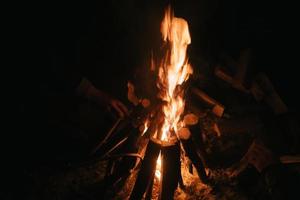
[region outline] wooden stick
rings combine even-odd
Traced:
[[[198,155],[196,146],[192,140],[192,137],[185,138],[181,137],[180,140],[184,149],[184,150],[186,153],[186,154],[192,162],[196,169],[198,173],[199,178],[201,179],[203,183],[207,183],[208,181],[208,177],[207,177],[203,162],[200,156]],[[185,135],[191,135],[190,133],[186,133]],[[185,131],[188,131],[188,129],[185,129]]]
[[[108,138],[111,137],[111,136],[117,128],[122,120],[122,118],[119,118],[114,124],[107,134],[106,135],[104,139],[95,147],[91,153],[92,154],[96,153],[98,149],[100,149],[103,145],[103,144],[107,142]]]
[[[162,184],[161,199],[173,199],[174,193],[178,185],[180,179],[181,173],[180,152],[180,147],[178,141],[175,145],[163,147],[162,152]]]
[[[212,109],[212,111],[216,116],[221,117],[223,116],[224,111],[225,107],[220,103],[216,100],[207,95],[205,92],[197,88],[192,88],[191,91],[199,100],[207,106]]]
[[[285,155],[280,157],[280,161],[285,164],[296,163],[300,163],[300,155]]]
[[[247,90],[241,81],[244,77],[245,74],[242,74],[245,72],[243,72],[236,77],[237,79],[234,78],[229,75],[222,70],[221,69],[220,67],[216,67],[215,71],[215,75],[219,78],[231,85],[234,88],[238,90],[247,94],[251,93],[249,92],[251,91]]]
[[[154,177],[155,170],[156,166],[156,162],[158,157],[161,150],[161,149],[160,145],[155,143],[151,140],[150,139],[145,153],[144,160],[142,161],[142,165],[137,178],[132,192],[130,198],[131,200],[135,200],[142,199],[149,185]]]

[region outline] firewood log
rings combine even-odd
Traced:
[[[212,98],[203,91],[197,88],[192,88],[191,91],[203,104],[212,109],[212,111],[216,116],[221,117],[223,116],[224,111],[225,107],[220,103],[214,99]]]
[[[174,193],[178,185],[180,177],[181,170],[180,157],[180,147],[178,141],[175,145],[167,146],[163,147],[162,152],[162,184],[161,199],[173,199]]]
[[[186,154],[192,162],[196,169],[199,177],[203,183],[208,183],[208,179],[204,166],[203,162],[200,156],[198,155],[197,148],[194,143],[192,139],[190,131],[186,128],[182,128],[179,132],[180,132],[179,136],[181,136],[180,139],[181,142],[183,147]]]
[[[145,153],[144,159],[142,162],[141,168],[140,170],[132,192],[130,198],[132,200],[136,200],[141,199],[146,195],[146,191],[149,187],[154,176],[155,171],[156,167],[156,162],[160,153],[161,149],[160,145],[156,143],[151,140],[149,140],[149,141],[146,152]]]

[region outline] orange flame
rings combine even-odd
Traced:
[[[183,113],[185,104],[184,99],[184,90],[180,87],[189,77],[189,76],[193,71],[191,66],[188,62],[186,54],[187,48],[191,41],[187,22],[181,18],[174,17],[170,5],[166,10],[164,18],[161,24],[161,32],[163,40],[169,47],[163,58],[161,63],[159,67],[157,87],[159,88],[159,92],[158,97],[165,101],[167,103],[163,106],[162,110],[164,114],[164,123],[161,130],[161,140],[166,141],[170,138],[170,134],[173,132],[177,133],[177,125],[180,119],[181,114]]]
[[[162,160],[161,157],[161,153],[160,153],[156,163],[156,166],[155,177],[159,179],[157,180],[160,180],[161,176]]]
[[[148,129],[150,124],[150,120],[149,119],[145,119],[147,120],[145,121],[143,126],[142,129],[144,129],[140,132],[142,132],[142,136],[145,134]]]
[[[188,59],[186,53],[188,45],[191,43],[191,38],[189,33],[188,24],[184,19],[180,18],[174,17],[170,5],[166,10],[164,18],[161,24],[161,30],[162,38],[168,48],[160,63],[158,70],[158,77],[157,86],[159,90],[158,97],[167,103],[162,106],[162,111],[164,115],[164,121],[161,130],[155,130],[161,134],[158,134],[161,141],[169,141],[173,133],[177,135],[177,131],[181,124],[179,121],[181,116],[184,111],[185,104],[184,97],[184,90],[181,86],[189,77],[193,72],[191,65],[188,63]],[[161,153],[156,161],[156,168],[155,177],[160,180],[161,176]],[[153,61],[151,67],[153,68]]]

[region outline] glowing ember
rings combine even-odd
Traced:
[[[164,116],[163,124],[160,130],[156,130],[157,134],[156,135],[157,139],[168,142],[172,137],[177,136],[178,126],[179,128],[181,123],[179,121],[184,110],[185,105],[184,96],[184,90],[182,85],[189,77],[189,76],[193,71],[189,63],[186,55],[187,47],[191,42],[188,26],[188,23],[183,19],[174,17],[170,5],[166,10],[164,18],[161,24],[161,32],[163,40],[168,47],[158,67],[158,77],[157,86],[159,90],[158,97],[166,103],[162,107],[163,116]],[[157,159],[156,176],[159,180],[161,176],[161,155]],[[153,68],[153,61],[151,67]]]

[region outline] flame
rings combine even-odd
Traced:
[[[156,166],[155,177],[158,178],[159,181],[161,177],[161,170],[162,164],[161,153],[160,153],[158,158],[156,162]]]
[[[158,67],[158,77],[157,86],[159,90],[158,97],[166,103],[162,107],[164,118],[163,124],[160,130],[155,130],[161,134],[158,134],[160,141],[168,141],[174,134],[177,135],[178,127],[182,126],[180,120],[181,116],[184,111],[185,104],[184,97],[184,89],[182,85],[189,77],[193,72],[191,65],[188,63],[188,59],[186,54],[188,45],[191,43],[191,38],[189,33],[188,24],[184,19],[175,17],[174,16],[170,6],[166,10],[164,18],[161,24],[161,30],[162,38],[165,44],[168,47]],[[157,161],[155,176],[156,178],[161,179],[161,167],[162,159],[160,154]],[[153,69],[153,61],[152,59],[151,65],[151,69]]]
[[[157,87],[159,88],[159,92],[158,97],[167,103],[163,106],[162,110],[164,114],[164,123],[161,129],[161,135],[160,139],[167,142],[173,132],[177,133],[177,125],[184,110],[185,103],[184,98],[184,91],[181,86],[189,77],[193,72],[192,68],[188,61],[186,54],[187,48],[191,42],[191,38],[189,33],[188,24],[184,19],[180,18],[174,17],[170,5],[166,10],[164,18],[161,24],[161,30],[162,38],[165,43],[169,47],[166,52],[159,67],[158,72],[158,78]]]
[[[144,123],[143,128],[142,126],[143,130],[140,132],[142,132],[142,136],[145,134],[148,129],[150,124],[150,119],[149,121],[148,117]]]

